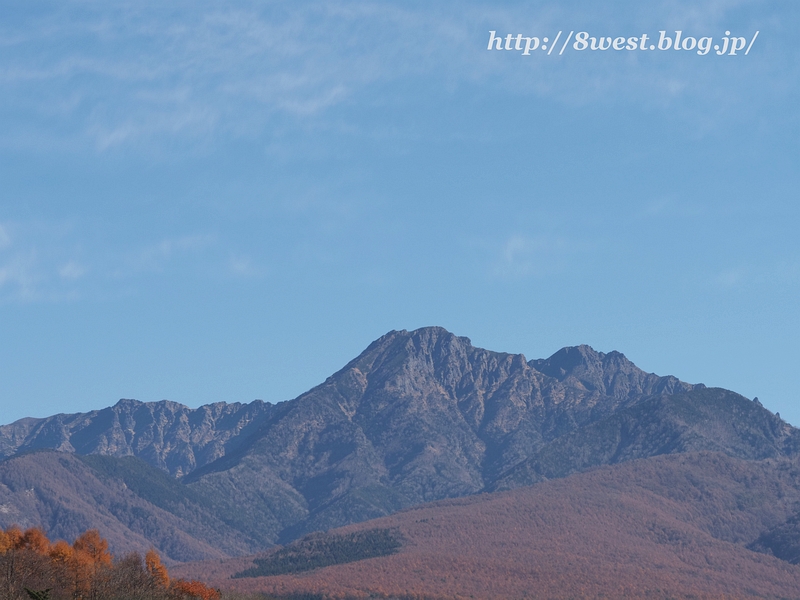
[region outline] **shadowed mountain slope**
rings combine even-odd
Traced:
[[[769,554],[796,565],[800,565],[800,512],[795,512],[785,521],[764,532],[747,547],[752,550]]]
[[[672,395],[661,394],[643,399],[606,417],[558,438],[545,445],[530,458],[515,466],[489,486],[494,490],[509,489],[571,474],[594,466],[617,463],[643,457],[706,450],[723,452],[731,456],[746,459],[793,457],[800,455],[800,437],[798,431],[759,405],[733,392],[716,388],[705,388]]]

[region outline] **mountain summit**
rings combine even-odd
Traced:
[[[800,455],[799,432],[756,403],[734,393],[643,372],[619,352],[600,353],[587,346],[565,348],[546,359],[527,361],[523,355],[494,352],[474,347],[468,340],[436,326],[410,331],[390,331],[326,381],[293,400],[277,404],[213,404],[193,410],[172,402],[142,403],[127,400],[97,412],[23,420],[0,428],[0,452],[8,458],[33,449],[47,448],[84,455],[134,456],[181,479],[179,484],[228,526],[245,533],[253,548],[298,537],[304,533],[378,517],[423,502],[527,485],[602,465],[659,455],[709,449],[747,460]]]

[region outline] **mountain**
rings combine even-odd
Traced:
[[[708,450],[747,460],[792,459],[800,455],[800,433],[755,402],[731,392],[643,372],[619,352],[599,353],[587,346],[564,348],[547,359],[527,361],[524,356],[483,350],[439,327],[391,332],[372,343],[364,352],[321,384],[293,400],[277,404],[214,404],[193,410],[172,402],[147,403],[125,400],[108,409],[82,414],[23,420],[0,428],[0,449],[10,462],[27,450],[48,448],[84,456],[135,457],[178,478],[176,483],[217,519],[207,523],[219,535],[232,531],[243,532],[241,544],[249,548],[287,542],[308,533],[384,516],[421,503],[525,486],[599,466],[666,454]],[[211,536],[196,528],[198,539],[211,541]],[[240,551],[214,544],[217,550],[232,554]],[[125,484],[121,466],[112,478]],[[10,521],[9,513],[0,513],[0,525]]]
[[[530,598],[715,598],[800,598],[800,569],[786,562],[747,550],[746,544],[774,524],[782,522],[800,499],[800,468],[786,459],[745,460],[705,451],[660,456],[626,462],[519,489],[421,505],[382,518],[311,536],[279,550],[245,558],[181,565],[170,571],[178,577],[202,577],[214,586],[295,598]],[[324,564],[330,550],[361,541],[389,538],[402,542],[398,553],[392,546],[379,554],[373,543],[365,547],[372,557],[363,560],[353,549],[333,565],[306,571],[300,557],[313,564]],[[256,577],[259,567],[283,574]]]

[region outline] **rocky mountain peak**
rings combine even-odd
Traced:
[[[683,382],[672,376],[661,377],[641,370],[621,353],[616,351],[605,353],[596,351],[587,344],[573,347],[565,347],[546,359],[533,360],[529,364],[540,372],[561,382],[569,387],[577,388],[622,400],[643,394],[664,393],[673,393],[692,390],[697,386]]]
[[[120,398],[116,404],[111,407],[112,409],[125,410],[130,410],[135,409],[143,405],[144,403],[136,399]]]
[[[586,373],[595,373],[603,369],[606,354],[596,351],[588,345],[581,345],[572,347],[564,347],[546,359],[531,360],[531,365],[542,373],[559,380],[563,380],[570,376]],[[611,353],[618,356],[629,366],[635,368],[622,354],[615,352]]]
[[[355,368],[366,374],[397,367],[402,364],[411,365],[416,368],[436,368],[447,362],[464,358],[473,348],[469,339],[465,337],[458,337],[441,327],[425,327],[411,331],[403,330],[397,331],[393,330],[382,336],[372,343],[356,358],[345,366],[340,372]]]

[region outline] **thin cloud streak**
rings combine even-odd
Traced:
[[[493,277],[505,280],[518,280],[533,277],[540,277],[560,272],[567,268],[569,258],[579,250],[578,245],[560,237],[547,235],[529,236],[518,234],[513,234],[504,241],[500,249],[492,270]]]
[[[8,51],[0,63],[0,82],[9,90],[3,103],[35,120],[37,114],[69,112],[63,118],[81,125],[76,129],[100,151],[150,140],[252,135],[269,127],[271,115],[286,114],[300,120],[322,118],[329,109],[364,97],[389,93],[384,87],[398,81],[434,78],[447,88],[485,83],[516,94],[547,98],[570,104],[609,102],[612,95],[661,110],[673,105],[676,98],[695,95],[697,102],[718,102],[725,110],[735,110],[736,98],[718,89],[731,67],[717,63],[673,60],[644,65],[642,57],[571,57],[553,62],[530,56],[522,64],[518,57],[485,51],[485,38],[490,27],[543,32],[588,24],[614,32],[673,26],[694,27],[713,34],[733,11],[754,3],[734,0],[707,3],[701,8],[689,2],[652,4],[616,22],[603,7],[587,4],[582,23],[574,23],[575,9],[548,5],[502,8],[481,3],[428,6],[404,8],[373,2],[309,3],[299,6],[278,2],[266,6],[243,2],[226,10],[207,3],[186,4],[170,16],[144,3],[119,4],[81,3],[79,12],[66,8],[24,24],[25,34],[12,35],[9,24],[0,34]],[[701,91],[695,84],[700,77],[704,83]],[[63,47],[74,48],[64,57]]]
[[[216,235],[201,233],[165,237],[155,242],[139,244],[133,251],[129,245],[109,245],[100,231],[87,231],[85,224],[27,222],[13,222],[13,240],[10,224],[0,224],[0,302],[60,302],[82,297],[103,296],[121,290],[120,286],[141,285],[166,272],[182,273],[200,271],[200,277],[207,276],[213,271],[212,266],[222,260],[229,250],[221,248]],[[251,264],[240,263],[239,275],[253,276],[258,272]]]
[[[196,254],[214,244],[216,240],[215,236],[207,234],[196,234],[170,238],[165,238],[158,242],[144,246],[127,259],[127,268],[118,271],[118,275],[130,275],[134,273],[147,271],[152,272],[159,272],[164,270],[169,262],[177,257]]]

